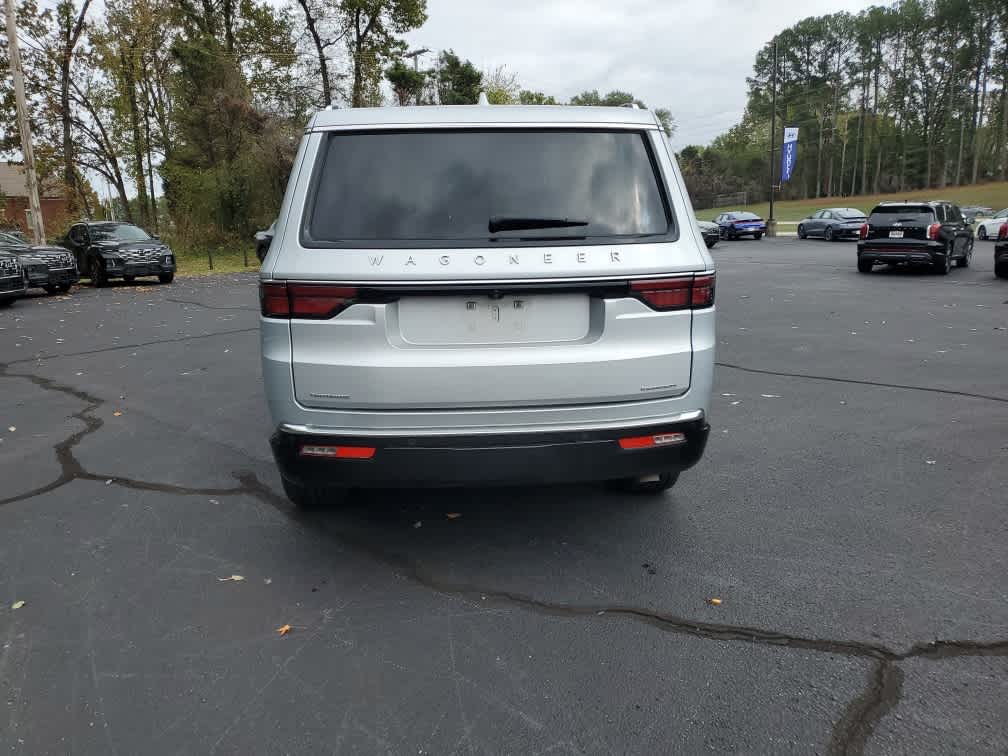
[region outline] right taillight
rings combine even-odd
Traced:
[[[941,223],[933,223],[928,226],[927,235],[928,240],[935,240],[939,239],[939,235],[941,227]]]
[[[354,303],[358,290],[354,287],[325,284],[305,284],[282,282],[260,282],[261,313],[266,317],[290,319],[330,319]]]
[[[1003,240],[1008,239],[1008,223],[1002,223],[999,230],[998,237],[999,240]]]
[[[869,231],[869,223],[865,223],[860,226],[859,233],[859,238],[863,240],[867,238]]]
[[[665,311],[706,308],[713,306],[715,295],[715,274],[711,272],[667,279],[647,279],[630,282],[630,292],[654,310]]]

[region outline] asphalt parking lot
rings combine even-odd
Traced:
[[[666,497],[638,499],[592,487],[368,493],[339,511],[297,514],[282,496],[266,440],[270,431],[260,380],[255,279],[251,274],[179,279],[172,285],[123,285],[19,302],[0,315],[0,747],[11,753],[700,753],[1005,753],[1008,740],[1008,283],[993,278],[992,244],[978,242],[973,266],[945,277],[911,271],[855,272],[854,244],[767,239],[718,244],[719,359],[707,455]]]

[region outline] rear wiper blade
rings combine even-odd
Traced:
[[[500,231],[573,227],[586,226],[590,224],[588,220],[568,218],[543,217],[493,216],[489,219],[488,226],[489,233],[495,233]]]

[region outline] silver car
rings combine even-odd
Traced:
[[[496,106],[491,105],[327,110],[313,117],[301,144],[261,273],[261,343],[264,380],[275,432],[270,442],[289,497],[300,506],[318,505],[349,488],[469,485],[607,480],[639,492],[662,492],[701,457],[706,443],[715,346],[715,274],[682,179],[653,114],[636,108]]]

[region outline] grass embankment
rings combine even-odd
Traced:
[[[1008,183],[1000,182],[942,189],[929,189],[895,193],[847,197],[829,197],[812,200],[776,201],[774,211],[775,218],[780,221],[799,221],[819,209],[835,207],[850,207],[869,212],[875,204],[882,201],[939,199],[951,201],[961,206],[976,205],[991,207],[995,211],[1008,207]],[[699,210],[695,211],[699,220],[711,220],[722,212],[743,209],[737,206]],[[766,218],[769,213],[769,204],[764,202],[750,205],[743,208]]]
[[[210,249],[178,243],[174,244],[168,242],[176,256],[179,275],[205,275],[218,273],[255,272],[260,268],[254,249],[251,245],[246,249],[230,247]],[[212,256],[213,269],[210,268],[210,260]]]

